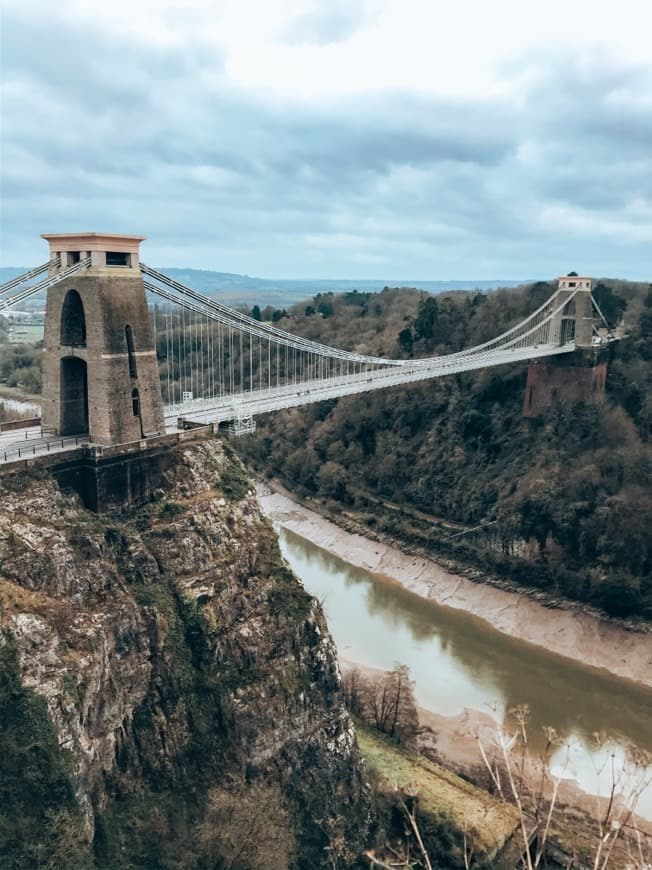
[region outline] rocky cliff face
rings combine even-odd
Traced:
[[[25,477],[3,486],[0,507],[0,589],[3,669],[3,733],[38,780],[40,769],[59,770],[70,791],[53,800],[42,789],[43,806],[30,808],[22,795],[5,795],[23,815],[34,812],[34,825],[4,838],[5,856],[33,848],[34,830],[53,842],[39,844],[51,856],[68,854],[66,867],[316,867],[339,854],[343,866],[361,849],[369,815],[370,796],[350,720],[342,704],[336,654],[318,603],[306,594],[281,559],[273,531],[261,515],[248,479],[227,446],[212,441],[180,451],[157,501],[128,515],[98,516],[85,511],[75,497],[62,494],[49,477]],[[60,755],[40,767],[24,737],[38,720],[42,735],[53,728]],[[14,788],[20,792],[22,779],[18,770]]]

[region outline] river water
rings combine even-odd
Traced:
[[[570,760],[563,773],[591,793],[604,792],[609,778],[604,771],[600,777],[595,771],[605,760],[605,751],[596,751],[592,736],[596,731],[612,737],[617,761],[621,761],[630,745],[652,752],[652,692],[504,635],[477,617],[432,603],[385,579],[349,564],[289,530],[279,529],[280,549],[309,592],[323,601],[325,612],[341,658],[376,668],[389,669],[397,662],[410,666],[418,704],[439,714],[453,717],[467,708],[491,713],[502,719],[510,708],[525,704],[530,707],[529,734],[532,745],[543,739],[543,727],[552,726],[570,745]],[[646,789],[637,807],[640,814],[652,820],[652,785]],[[561,773],[563,749],[553,761],[553,768]]]
[[[39,405],[10,398],[4,398],[0,393],[0,402],[8,409],[15,411],[19,411],[25,414],[25,416],[33,416],[41,413],[41,409]]]

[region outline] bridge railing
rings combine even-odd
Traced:
[[[88,435],[74,436],[52,439],[44,443],[27,445],[6,450],[0,450],[0,462],[8,462],[13,460],[27,458],[31,456],[35,456],[83,444],[88,443]]]

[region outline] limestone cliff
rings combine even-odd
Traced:
[[[68,854],[66,868],[276,866],[317,867],[339,852],[344,866],[363,846],[371,801],[351,722],[343,706],[335,651],[319,604],[308,596],[281,559],[273,531],[262,516],[247,477],[228,447],[214,440],[180,450],[154,503],[127,514],[99,516],[85,511],[75,496],[62,494],[49,476],[25,476],[3,485],[0,503],[0,577],[3,731],[22,767],[6,775],[18,820],[0,825],[5,857],[40,847],[58,867],[58,850]],[[37,722],[42,744],[55,747],[48,762],[36,758],[30,735]],[[43,802],[37,807],[18,791],[30,780]],[[58,789],[38,789],[38,778],[57,774]],[[51,842],[33,843],[36,831]],[[33,825],[22,823],[33,812]]]

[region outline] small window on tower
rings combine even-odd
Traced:
[[[79,262],[80,260],[80,251],[73,251],[68,253],[68,264],[69,266]]]
[[[140,404],[139,391],[136,389],[132,389],[132,411],[134,417],[140,417],[141,412],[140,409]]]
[[[129,253],[106,251],[106,266],[130,266],[130,257]]]

